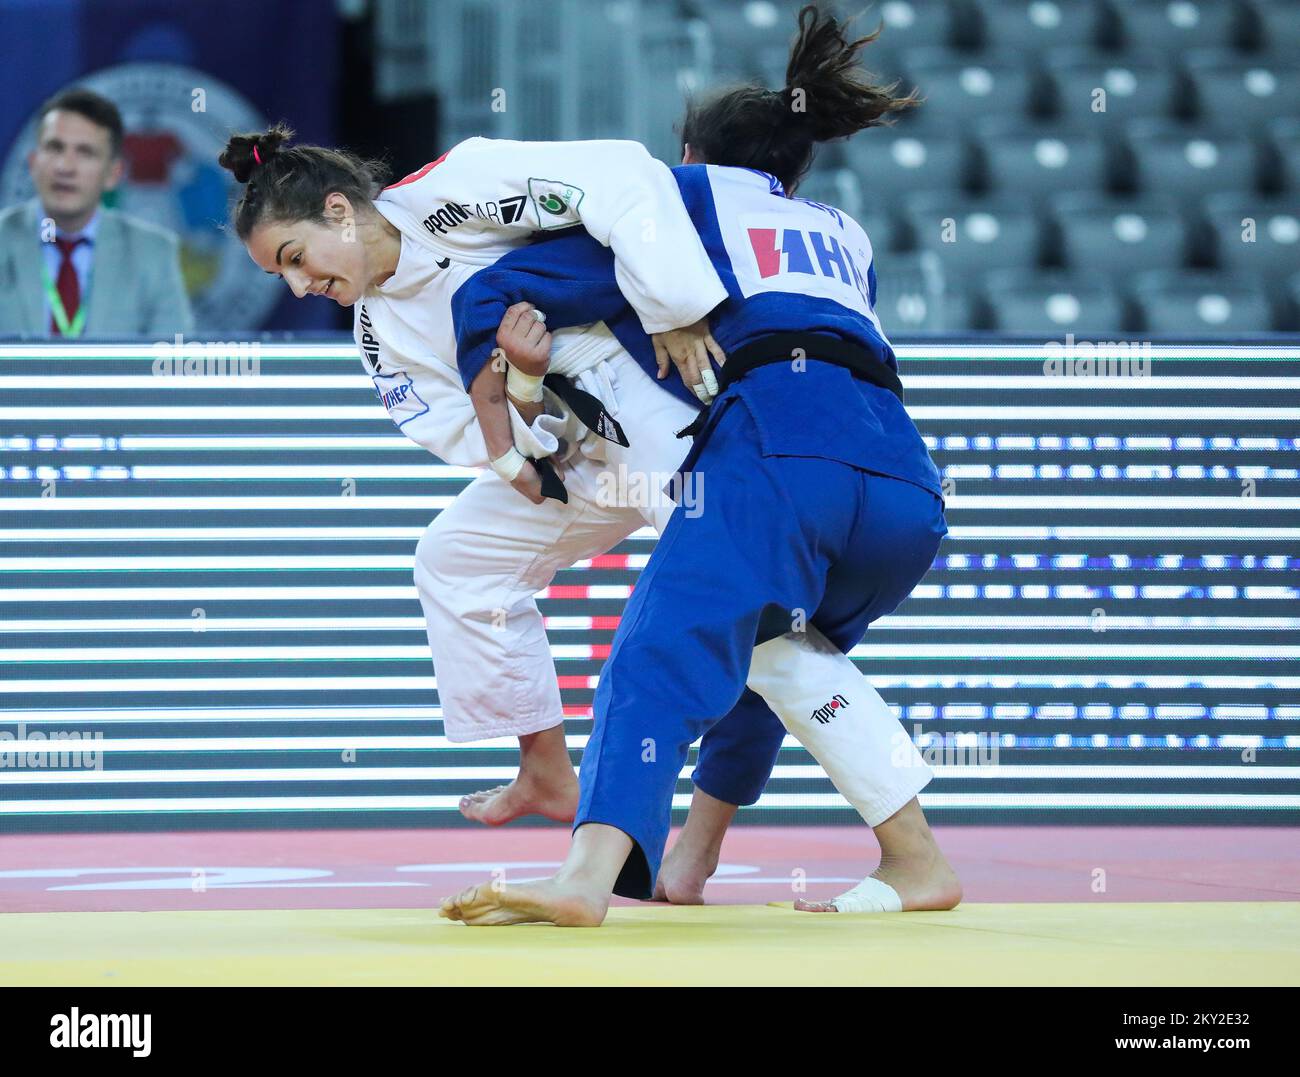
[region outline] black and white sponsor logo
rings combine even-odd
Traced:
[[[465,203],[446,202],[440,209],[426,217],[422,223],[426,230],[435,235],[444,235],[468,220],[474,218],[499,225],[510,225],[522,219],[527,196],[521,195],[469,204]]]
[[[475,203],[473,210],[475,216],[483,220],[502,225],[509,225],[519,221],[522,217],[528,196],[521,195],[507,198],[479,203]]]
[[[363,301],[360,305],[359,322],[361,329],[360,347],[363,357],[372,370],[378,373],[381,367],[380,360],[380,342],[374,334],[370,317]]]
[[[445,235],[471,217],[470,211],[463,205],[452,202],[447,202],[440,209],[426,217],[422,223],[425,229],[432,234]]]
[[[814,710],[810,716],[811,720],[821,724],[828,724],[837,711],[842,707],[847,708],[849,704],[846,698],[840,694],[836,694],[824,705]]]

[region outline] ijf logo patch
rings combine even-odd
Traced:
[[[529,178],[528,183],[529,198],[540,229],[552,229],[564,228],[579,223],[580,218],[578,210],[585,193],[582,189],[562,181],[538,178]]]

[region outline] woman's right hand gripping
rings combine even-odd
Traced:
[[[533,304],[521,302],[508,307],[498,329],[496,340],[502,359],[520,373],[533,377],[543,377],[549,368],[552,335],[546,328],[542,315]],[[541,478],[534,464],[530,461],[525,463],[510,485],[534,504],[541,504],[546,500],[541,491]],[[516,407],[528,422],[535,418],[534,409],[539,413],[542,407],[514,398]],[[560,479],[564,479],[564,470],[557,457],[549,457],[548,461]]]
[[[530,303],[520,301],[507,309],[498,328],[496,339],[498,346],[511,366],[525,375],[539,377],[546,374],[549,367],[552,334],[547,330],[540,312]]]

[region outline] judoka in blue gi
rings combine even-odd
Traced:
[[[802,635],[809,650],[853,648],[872,621],[896,608],[929,569],[945,531],[939,476],[902,403],[896,359],[874,311],[876,283],[870,243],[858,224],[833,207],[789,196],[808,167],[815,143],[875,125],[915,101],[857,79],[851,71],[857,50],[871,38],[847,43],[837,22],[805,8],[783,91],[735,90],[691,111],[684,130],[686,164],[675,170],[682,197],[728,296],[709,316],[711,336],[726,354],[717,397],[694,425],[694,446],[681,470],[703,477],[701,512],[675,512],[628,604],[596,692],[594,729],[581,763],[581,795],[571,853],[555,878],[534,884],[483,884],[443,901],[441,914],[476,926],[541,921],[580,927],[602,923],[612,893],[650,897],[666,844],[672,798],[690,744],[736,709],[747,685],[761,684],[765,643]],[[881,838],[884,867],[832,903],[802,905],[821,911],[891,911],[954,906],[961,888],[934,843],[914,795],[930,776],[912,747],[874,743],[853,688],[811,686],[802,714],[781,715],[825,730],[819,760]],[[580,266],[588,320],[601,316],[622,338],[635,334],[597,299],[601,271],[612,280],[608,257],[585,236],[566,234],[547,243],[549,266]],[[489,303],[524,297],[564,317],[563,289],[530,277],[527,253],[499,260],[501,296]],[[464,347],[462,374],[469,383],[484,352]],[[650,363],[646,348],[625,341],[631,353]],[[743,722],[728,722],[730,736],[744,737]],[[908,867],[891,875],[887,863],[896,859]]]

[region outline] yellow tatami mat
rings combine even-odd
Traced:
[[[1042,984],[1261,985],[1300,984],[1300,902],[968,904],[950,912],[882,915],[806,914],[781,906],[616,907],[600,929],[472,928],[439,919],[433,911],[375,909],[266,911],[15,913],[0,915],[0,985],[283,985],[626,984],[845,985]]]

